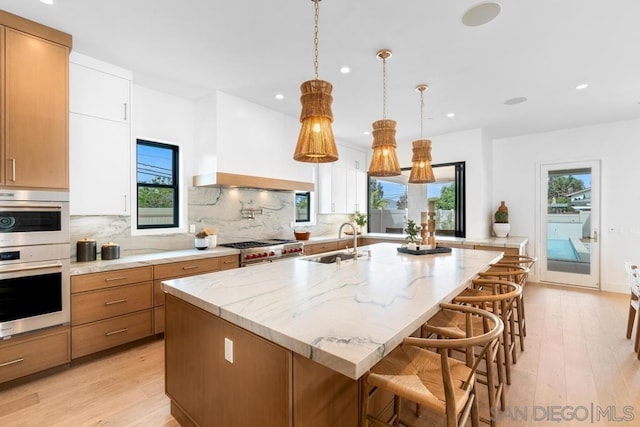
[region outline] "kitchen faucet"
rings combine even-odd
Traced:
[[[353,253],[357,260],[357,232],[355,226],[351,223],[346,222],[341,225],[339,229],[338,235],[338,239],[341,239],[342,235],[342,231],[345,226],[349,226],[352,228],[353,232]]]

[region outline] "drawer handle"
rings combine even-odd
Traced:
[[[105,336],[110,336],[126,332],[128,332],[128,328],[123,328],[118,330],[105,333]]]
[[[228,261],[223,261],[223,264],[231,264],[237,262],[233,260],[226,260]]]
[[[24,361],[24,358],[20,358],[15,360],[3,363],[0,364],[0,367],[4,367],[19,363]]]
[[[128,278],[125,276],[118,276],[120,277],[106,278],[105,277],[105,282],[115,281],[120,280],[124,280]]]
[[[106,307],[107,306],[122,303],[127,302],[127,298],[123,298],[123,299],[112,301],[105,302]]]
[[[189,270],[196,269],[199,267],[197,265],[194,265],[190,266],[186,266],[181,269],[185,270]]]

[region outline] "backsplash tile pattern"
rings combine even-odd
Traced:
[[[218,243],[275,238],[293,239],[291,224],[294,220],[294,197],[292,192],[267,191],[254,189],[208,188],[190,187],[188,191],[188,224],[195,224],[197,231],[207,228],[218,228]],[[176,250],[193,248],[194,238],[192,233],[139,236],[131,236],[131,225],[135,218],[127,216],[72,216],[70,221],[72,257],[75,257],[75,241],[85,238],[91,238],[97,240],[98,254],[103,243],[114,242],[120,244],[122,256],[170,250]],[[319,215],[315,225],[295,228],[299,230],[310,231],[313,236],[335,236],[341,223],[350,221],[350,215]],[[242,218],[241,209],[261,209],[263,213],[254,215],[254,219]]]

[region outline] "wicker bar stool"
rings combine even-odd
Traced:
[[[491,265],[487,271],[478,273],[478,278],[491,278],[513,282],[518,284],[522,287],[522,292],[515,302],[515,310],[516,314],[515,321],[517,325],[517,332],[513,332],[519,337],[520,351],[524,351],[524,339],[526,335],[526,321],[524,303],[524,291],[529,272],[529,268],[518,265],[496,263]],[[512,355],[513,363],[517,363],[517,357],[515,347]]]
[[[390,422],[395,426],[407,423],[400,421],[401,401],[405,399],[416,403],[426,410],[445,417],[447,427],[462,426],[471,418],[472,426],[476,427],[479,423],[475,380],[477,368],[484,355],[499,339],[503,330],[503,324],[499,317],[492,313],[475,307],[452,304],[441,304],[441,310],[449,310],[461,313],[465,319],[465,338],[441,339],[431,339],[408,337],[395,349],[363,376],[363,382],[360,425],[367,426],[370,421],[377,425],[386,425]],[[368,413],[369,398],[379,389],[384,389],[394,394],[394,413],[390,421],[384,421]],[[448,352],[452,349],[471,349],[477,347],[481,348],[480,354],[474,359],[472,350],[467,352],[466,362],[450,357]],[[473,321],[474,316],[482,317],[485,327],[482,334],[474,336]],[[439,353],[424,349],[433,348],[438,349]]]
[[[502,351],[502,360],[504,364],[506,380],[507,384],[511,385],[511,365],[516,363],[517,359],[515,357],[516,351],[515,344],[516,340],[515,325],[515,303],[522,293],[522,289],[519,284],[509,281],[501,280],[493,278],[485,278],[472,280],[472,287],[466,289],[454,298],[453,302],[463,304],[472,305],[482,309],[490,311],[500,317],[504,324],[503,335],[500,344]],[[505,403],[501,400],[502,405]]]
[[[640,273],[637,266],[630,262],[625,262],[625,269],[626,275],[630,288],[630,300],[626,335],[627,340],[631,338],[632,332],[636,319],[640,303]],[[636,335],[634,343],[634,351],[638,353],[638,358],[640,358],[640,324],[638,324],[636,331]]]
[[[525,255],[504,255],[498,262],[497,264],[504,265],[513,265],[523,267],[531,270],[537,261],[537,257]],[[524,287],[528,279],[528,272],[520,284],[523,288],[523,293],[519,302],[518,313],[518,317],[522,316],[522,328],[523,337],[526,337],[525,307],[524,304]],[[521,342],[521,351],[523,351],[523,339]],[[517,322],[519,322],[518,318]]]

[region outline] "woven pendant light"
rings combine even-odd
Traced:
[[[383,119],[377,121],[372,124],[373,129],[372,133],[373,137],[372,147],[373,151],[371,161],[368,172],[369,176],[380,177],[396,176],[401,174],[400,166],[398,160],[396,152],[396,142],[395,138],[396,130],[396,121],[386,118],[386,60],[391,56],[392,52],[386,48],[377,52],[376,56],[383,61]]]
[[[424,183],[435,182],[435,179],[431,163],[432,159],[431,154],[431,140],[423,139],[423,121],[424,103],[423,94],[428,88],[427,84],[417,85],[416,90],[420,93],[421,105],[421,115],[420,119],[421,125],[421,139],[412,142],[413,150],[411,173],[408,182],[411,183]]]
[[[300,120],[302,124],[293,158],[297,161],[313,163],[326,163],[338,160],[338,154],[332,129],[333,116],[331,108],[332,100],[332,84],[327,81],[318,79],[318,36],[319,0],[313,0],[315,9],[314,18],[314,59],[315,79],[304,82],[300,85],[301,95],[300,100],[302,105]]]

